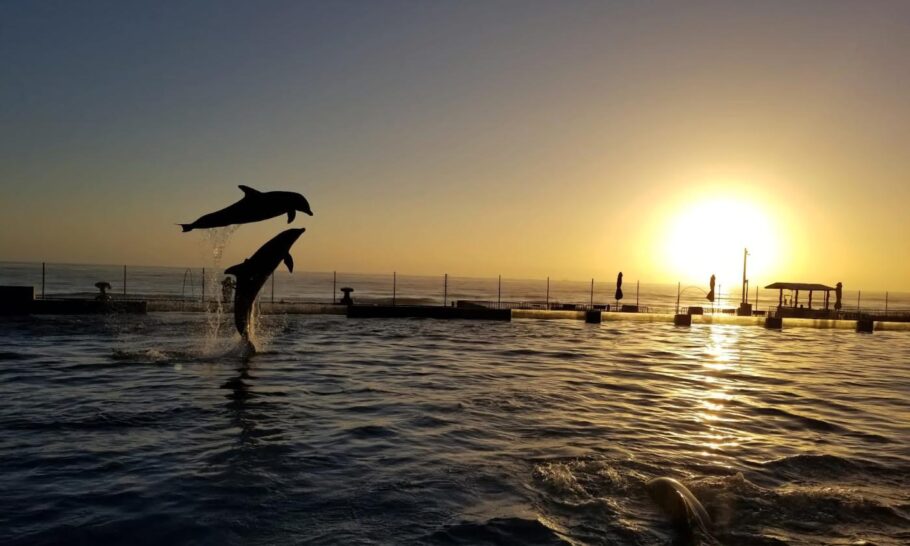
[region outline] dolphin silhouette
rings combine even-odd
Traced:
[[[649,495],[668,517],[676,527],[690,534],[699,532],[710,537],[713,524],[709,515],[697,498],[681,483],[674,479],[666,477],[658,477],[647,482],[646,487]]]
[[[280,191],[262,192],[241,184],[239,188],[244,192],[244,197],[239,201],[223,209],[207,214],[188,224],[179,224],[185,233],[194,229],[204,229],[228,226],[228,225],[249,223],[269,219],[286,213],[290,224],[295,218],[297,210],[309,215],[313,215],[307,200],[299,193]]]
[[[250,323],[253,303],[265,282],[283,260],[289,271],[293,271],[293,260],[289,252],[291,248],[306,228],[299,228],[285,230],[267,242],[255,252],[253,256],[239,264],[230,267],[225,270],[225,274],[234,275],[237,281],[234,297],[234,313],[235,325],[248,351],[255,352],[255,348],[250,340]]]

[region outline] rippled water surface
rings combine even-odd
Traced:
[[[714,537],[695,537],[723,544],[910,544],[910,335],[902,332],[857,333],[837,330],[790,329],[778,332],[748,327],[700,325],[684,330],[665,324],[522,320],[506,323],[417,320],[360,320],[326,316],[266,317],[265,350],[245,363],[234,353],[232,340],[213,337],[207,317],[189,314],[154,314],[142,317],[0,319],[0,504],[0,543],[98,543],[531,544],[663,544],[681,539],[644,492],[643,483],[656,476],[672,476],[687,484],[715,520]]]

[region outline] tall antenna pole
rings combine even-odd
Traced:
[[[747,303],[748,285],[747,275],[746,272],[748,251],[747,248],[744,248],[743,269],[742,294],[741,303]]]

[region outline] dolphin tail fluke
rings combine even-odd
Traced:
[[[188,232],[195,228],[193,228],[192,224],[177,224],[180,225],[182,228],[182,232]]]

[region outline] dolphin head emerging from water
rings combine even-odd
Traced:
[[[712,521],[704,507],[692,493],[681,483],[674,479],[666,477],[658,477],[647,482],[646,487],[649,495],[677,528],[690,535],[699,533],[706,536],[711,536]]]
[[[248,259],[241,263],[227,268],[224,273],[236,276],[236,287],[234,297],[234,315],[236,327],[241,336],[248,351],[253,352],[254,348],[250,339],[251,335],[250,324],[253,304],[261,288],[267,279],[283,260],[289,271],[293,271],[293,260],[289,252],[291,247],[305,230],[305,228],[285,230],[267,242]]]

